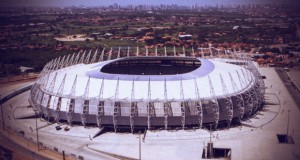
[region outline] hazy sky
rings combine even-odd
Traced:
[[[202,5],[210,5],[223,4],[227,5],[228,4],[251,4],[272,3],[298,3],[299,5],[300,0],[0,0],[0,5],[3,6],[58,6],[62,7],[69,6],[105,6],[110,5],[116,3],[122,5],[127,5],[132,4],[130,5],[148,4],[152,5],[167,4],[172,4],[185,5],[190,6],[195,4]]]

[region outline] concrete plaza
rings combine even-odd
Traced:
[[[222,129],[212,132],[212,140],[215,148],[231,148],[231,159],[237,160],[241,159],[245,160],[262,159],[300,159],[300,128],[298,124],[300,121],[300,114],[298,106],[288,90],[291,84],[287,81],[283,82],[274,68],[259,68],[260,73],[266,77],[265,81],[266,89],[265,99],[266,103],[263,109],[256,114],[253,118],[243,122],[241,126],[232,127],[227,129]],[[24,137],[30,141],[37,142],[36,129],[36,120],[38,128],[39,140],[43,146],[53,150],[60,154],[64,151],[68,155],[74,158],[83,159],[139,159],[139,134],[108,132],[94,138],[93,137],[100,129],[96,127],[86,127],[74,125],[69,131],[60,130],[56,130],[57,124],[50,123],[40,118],[31,118],[21,119],[21,117],[34,115],[32,108],[28,107],[29,90],[17,96],[3,104],[4,119],[6,130],[1,129],[2,135],[9,136],[9,132],[18,133],[24,133]],[[208,130],[204,129],[196,129],[194,130],[188,130],[168,131],[164,130],[156,131],[147,131],[145,138],[141,143],[141,158],[149,160],[164,159],[187,159],[191,160],[198,159],[202,159],[203,150],[207,145],[210,140],[210,134]],[[9,84],[1,88],[0,94],[4,95],[28,84],[26,83],[22,84],[18,83],[18,86]],[[288,134],[293,138],[293,144],[279,143],[277,138],[277,134]],[[63,128],[68,125],[59,124]]]

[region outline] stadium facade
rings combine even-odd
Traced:
[[[176,128],[201,127],[206,124],[213,124],[216,129],[220,123],[230,126],[233,121],[239,121],[243,118],[249,117],[256,113],[263,106],[264,86],[262,78],[253,62],[225,50],[224,55],[228,58],[211,58],[220,55],[220,51],[214,53],[210,51],[206,56],[202,49],[199,55],[192,49],[191,54],[185,54],[185,48],[179,57],[174,47],[174,55],[169,55],[165,47],[164,54],[158,54],[157,47],[151,55],[147,49],[142,56],[138,48],[134,55],[128,47],[127,53],[119,48],[118,52],[114,53],[113,48],[106,53],[104,48],[102,52],[77,53],[55,59],[47,63],[31,90],[29,101],[33,107],[34,111],[49,121],[71,123],[96,124],[100,127],[110,127],[117,131],[121,128],[129,128],[133,132],[135,128],[145,128],[149,129],[164,128]]]

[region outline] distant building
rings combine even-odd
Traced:
[[[192,35],[188,34],[183,34],[185,35],[179,35],[178,38],[182,40],[185,40],[192,39]]]
[[[21,66],[19,68],[22,73],[27,72],[29,70],[34,70],[34,68],[27,67]]]

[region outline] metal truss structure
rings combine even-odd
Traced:
[[[166,130],[174,125],[174,116],[179,118],[177,125],[184,129],[189,126],[197,125],[200,129],[205,124],[213,123],[215,130],[219,123],[223,120],[229,127],[235,118],[239,120],[250,117],[258,111],[263,105],[264,101],[265,87],[264,82],[254,63],[247,58],[238,56],[230,50],[223,50],[215,49],[211,47],[207,48],[187,49],[183,46],[181,52],[177,52],[175,45],[173,49],[163,48],[161,54],[156,46],[154,49],[146,47],[143,52],[139,47],[134,48],[128,47],[120,47],[116,49],[112,47],[108,51],[104,48],[99,53],[97,48],[93,54],[92,50],[81,53],[75,53],[52,60],[46,64],[32,88],[29,100],[34,110],[42,115],[49,121],[53,120],[58,123],[62,120],[66,120],[70,126],[74,121],[78,122],[77,113],[83,126],[86,126],[90,121],[91,106],[96,106],[93,122],[100,127],[107,124],[104,120],[109,117],[106,105],[112,101],[113,110],[111,115],[113,128],[117,133],[119,124],[120,118],[128,113],[122,111],[123,103],[129,103],[128,120],[128,127],[133,133],[135,127],[145,127],[149,129],[156,128],[155,118],[162,120],[162,127]],[[91,88],[90,83],[92,79],[89,76],[87,81],[83,82],[78,82],[77,74],[74,78],[70,93],[65,93],[66,80],[69,75],[65,74],[63,78],[58,79],[56,70],[66,69],[70,66],[81,64],[90,64],[118,58],[137,56],[150,56],[154,57],[163,56],[174,56],[207,57],[216,57],[222,54],[226,59],[221,59],[222,62],[236,64],[244,68],[240,71],[236,71],[236,74],[228,73],[220,74],[219,77],[224,96],[216,96],[214,87],[210,77],[208,75],[210,99],[201,97],[201,92],[198,88],[198,82],[194,79],[195,99],[185,99],[185,87],[180,79],[179,81],[180,95],[180,99],[168,99],[168,92],[169,87],[166,78],[164,81],[164,96],[163,101],[159,100],[151,99],[151,79],[148,80],[148,88],[147,99],[136,100],[137,89],[134,78],[131,83],[131,95],[130,100],[119,99],[119,80],[118,78],[114,97],[109,99],[104,99],[103,94],[106,81],[103,77],[100,87],[98,97],[90,97],[89,93]],[[86,83],[84,93],[81,97],[76,94],[76,89],[77,83]],[[225,74],[229,75],[231,84],[226,84],[223,77]],[[145,118],[146,125],[143,126],[138,122],[140,117]],[[234,94],[228,94],[228,87],[234,91]],[[141,103],[146,108],[146,112],[141,109]],[[56,82],[60,83],[59,87],[54,87]],[[246,84],[252,84],[241,90]],[[65,107],[65,112],[61,109]],[[188,119],[196,119],[192,121]]]

